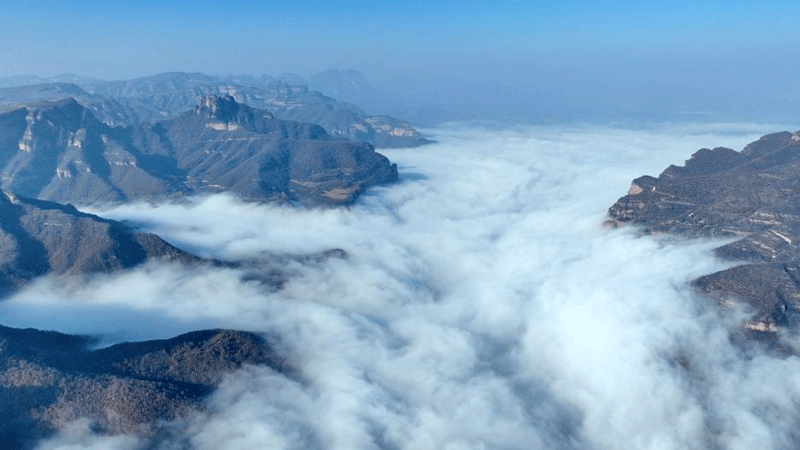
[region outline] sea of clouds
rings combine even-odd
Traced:
[[[82,421],[40,445],[42,450],[107,448],[472,450],[497,449],[776,449],[796,447],[800,426],[800,359],[744,353],[729,342],[729,331],[742,320],[694,295],[688,281],[728,266],[709,252],[721,242],[639,236],[633,228],[603,229],[606,209],[627,192],[631,179],[644,174],[656,175],[671,163],[679,164],[700,147],[727,146],[736,149],[777,127],[733,124],[630,129],[607,127],[470,127],[455,125],[430,131],[439,143],[419,148],[381,151],[400,166],[400,183],[372,189],[349,209],[303,209],[246,203],[223,194],[172,204],[136,204],[86,211],[138,225],[181,248],[207,258],[258,261],[274,255],[296,255],[280,260],[287,281],[277,290],[233,267],[150,264],[136,270],[77,283],[45,278],[0,305],[5,324],[101,335],[107,343],[131,339],[165,338],[191,329],[224,327],[255,331],[268,336],[297,372],[292,378],[263,367],[249,367],[229,375],[208,401],[207,409],[168,426],[172,431],[155,444],[128,436],[95,436]],[[346,251],[346,257],[302,258],[336,248]]]

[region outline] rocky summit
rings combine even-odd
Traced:
[[[194,108],[170,120],[127,127],[111,127],[97,120],[91,112],[72,99],[41,103],[0,114],[0,182],[6,191],[33,198],[81,204],[109,201],[162,199],[192,193],[215,192],[231,192],[249,200],[285,202],[310,206],[351,204],[368,187],[397,180],[397,168],[369,144],[332,137],[322,127],[312,124],[274,119],[271,113],[236,102],[232,97],[211,95],[200,98]]]
[[[754,332],[773,332],[785,327],[796,329],[800,322],[800,206],[800,133],[781,132],[764,136],[738,152],[727,148],[700,149],[682,166],[670,166],[657,177],[645,176],[635,179],[627,195],[619,199],[609,210],[609,226],[635,224],[648,233],[673,233],[693,237],[707,236],[730,237],[736,240],[715,250],[720,257],[741,262],[739,266],[702,277],[694,281],[695,286],[724,305],[744,305],[754,314],[745,327]]]
[[[71,422],[80,419],[90,419],[96,432],[112,434],[124,433],[147,437],[156,436],[165,422],[202,407],[202,399],[218,385],[225,374],[245,365],[266,365],[280,372],[286,372],[285,364],[262,337],[251,333],[227,330],[209,330],[192,332],[171,339],[119,344],[98,350],[89,350],[93,338],[31,329],[19,329],[0,326],[0,440],[2,448],[26,449],[35,447],[39,440],[51,435]]]

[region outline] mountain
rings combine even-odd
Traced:
[[[139,115],[143,121],[156,121],[174,117],[192,108],[198,97],[209,95],[228,95],[228,87],[213,77],[200,73],[163,73],[156,75],[136,79],[120,81],[111,81],[94,84],[91,89],[94,93],[111,97]],[[134,125],[134,123],[129,123],[125,125]]]
[[[113,128],[97,120],[93,114],[73,99],[54,102],[44,102],[0,115],[0,175],[3,189],[24,196],[67,203],[88,203],[98,201],[117,201],[135,198],[162,197],[181,190],[180,180],[163,175],[163,163],[149,159],[131,144],[132,138],[130,129]]]
[[[354,70],[344,70],[330,69],[310,76],[304,82],[314,89],[323,92],[336,98],[358,104],[370,111],[392,111],[395,107],[385,94],[374,87],[360,71]]]
[[[609,226],[636,224],[648,233],[673,233],[691,237],[708,236],[731,237],[738,239],[714,250],[719,257],[744,263],[736,267],[704,276],[692,282],[698,289],[725,305],[744,303],[755,314],[746,327],[755,332],[772,332],[784,327],[794,328],[800,324],[800,208],[800,133],[781,132],[764,136],[739,152],[726,148],[700,149],[682,166],[670,166],[657,177],[644,176],[634,180],[628,193],[609,209]]]
[[[417,147],[431,142],[426,139],[407,122],[385,115],[369,115],[354,105],[338,101],[317,91],[310,91],[306,85],[293,85],[280,81],[274,81],[265,86],[262,92],[241,93],[242,98],[248,98],[247,102],[271,111],[279,118],[316,123],[324,127],[333,135],[369,142],[378,147]],[[237,91],[231,95],[238,95]]]
[[[102,81],[94,78],[80,76],[69,73],[64,73],[51,77],[43,77],[31,74],[27,75],[4,77],[0,77],[0,88],[13,87],[42,84],[55,83],[72,83],[84,86],[89,86]]]
[[[25,449],[34,448],[38,440],[49,436],[65,425],[77,419],[91,419],[95,431],[108,434],[125,433],[151,438],[160,432],[164,422],[203,407],[201,400],[218,385],[224,375],[246,364],[270,366],[280,372],[287,372],[286,364],[273,352],[271,345],[258,335],[232,330],[209,330],[187,333],[171,339],[119,344],[98,350],[88,350],[93,338],[32,329],[18,329],[0,326],[0,440],[3,448]]]
[[[270,113],[238,103],[230,96],[221,97],[210,95],[197,100],[194,108],[170,120],[127,127],[111,127],[99,121],[92,112],[72,99],[38,104],[0,114],[0,179],[3,189],[20,195],[54,201],[86,204],[101,201],[121,201],[139,199],[160,199],[192,193],[229,191],[251,200],[289,202],[312,206],[350,204],[368,187],[397,180],[397,168],[369,144],[332,137],[317,125],[275,119]]]
[[[0,190],[0,285],[0,294],[7,293],[36,277],[47,273],[62,274],[97,272],[111,272],[135,266],[151,259],[165,260],[194,261],[198,259],[168,244],[155,235],[137,232],[118,222],[79,212],[75,207],[18,196]]]
[[[108,96],[96,94],[91,94],[76,84],[64,82],[53,82],[51,83],[37,84],[0,88],[0,111],[9,111],[44,101],[56,101],[68,98],[73,98],[88,109],[103,123],[112,126],[138,123],[143,120],[134,109],[128,107]]]
[[[12,87],[8,87],[0,88],[0,103],[8,105],[13,105],[17,104],[21,105],[43,101],[52,100],[57,100],[69,97],[85,97],[90,99],[91,95],[79,86],[71,83],[44,83],[42,84],[35,84]]]
[[[171,146],[160,148],[176,159],[179,168],[187,171],[187,185],[194,190],[219,191],[232,191],[247,199],[285,199],[307,205],[350,204],[368,186],[397,181],[397,168],[382,155],[375,153],[372,145],[330,137],[322,127],[311,124],[274,119],[270,113],[237,103],[232,97],[209,96],[202,99],[191,112],[184,113],[175,119],[155,127],[156,134],[166,137]]]
[[[153,76],[129,80],[98,83],[92,85],[93,92],[114,99],[130,111],[128,115],[151,121],[174,117],[190,109],[198,96],[214,95],[221,96],[231,95],[238,102],[266,110],[281,119],[320,124],[332,135],[365,141],[380,147],[411,147],[430,143],[407,122],[387,116],[370,116],[355,105],[338,101],[319,92],[310,90],[304,85],[293,85],[269,78],[239,77],[221,78],[198,73],[164,73]],[[236,81],[248,83],[260,83],[256,86],[237,84]]]
[[[475,104],[457,106],[463,101],[475,95],[474,88],[460,86],[452,87],[447,83],[447,90],[458,92],[456,96],[460,101],[450,101],[444,102],[440,99],[442,86],[431,86],[427,83],[407,78],[384,82],[380,89],[375,86],[358,70],[348,70],[328,69],[305,78],[295,74],[281,74],[276,78],[264,76],[257,78],[235,77],[231,79],[241,80],[242,84],[250,86],[263,86],[272,81],[280,81],[297,85],[307,85],[310,89],[323,92],[342,101],[357,104],[370,113],[380,113],[402,118],[419,126],[434,127],[448,121],[479,120],[497,116],[497,107],[492,111],[479,111]]]

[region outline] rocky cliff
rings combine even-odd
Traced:
[[[740,153],[729,148],[700,149],[682,166],[670,166],[657,177],[645,176],[635,179],[627,195],[619,199],[609,210],[609,226],[635,224],[648,233],[674,233],[687,236],[715,236],[736,238],[734,242],[715,250],[720,257],[742,262],[739,266],[702,277],[694,282],[695,286],[724,305],[745,304],[754,314],[746,325],[751,331],[772,332],[784,327],[796,328],[800,320],[800,201],[800,133],[783,132],[767,135],[748,145]]]

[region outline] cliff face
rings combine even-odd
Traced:
[[[0,114],[0,177],[3,189],[21,195],[60,202],[87,203],[141,199],[158,199],[190,193],[230,191],[250,200],[291,202],[306,205],[339,205],[352,203],[366,187],[397,180],[397,168],[369,144],[333,138],[322,127],[306,123],[277,120],[270,113],[238,103],[231,97],[206,96],[201,98],[193,109],[171,120],[125,128],[112,128],[98,121],[93,114],[73,100],[46,103]]]
[[[173,419],[193,409],[203,408],[201,401],[221,380],[223,375],[246,364],[267,365],[279,371],[286,370],[284,362],[278,358],[264,339],[254,334],[228,330],[208,330],[189,333],[172,339],[120,344],[96,351],[86,350],[92,338],[30,329],[17,329],[0,326],[0,439],[4,448],[32,449],[38,440],[51,434],[71,421],[82,418],[91,419],[97,431],[104,433],[128,433],[148,437],[157,434],[161,421]]]
[[[167,163],[150,158],[134,146],[130,130],[110,127],[98,121],[92,113],[72,99],[38,104],[0,115],[0,175],[3,189],[19,195],[62,202],[84,203],[98,201],[118,201],[134,198],[165,196],[182,191],[179,174],[169,172]]]
[[[797,326],[800,322],[800,201],[800,133],[783,132],[767,135],[748,145],[740,152],[725,148],[703,149],[696,152],[682,167],[670,166],[656,178],[645,176],[635,179],[627,195],[621,198],[610,208],[608,226],[618,226],[631,223],[640,226],[648,233],[675,233],[688,236],[726,236],[740,238],[715,250],[720,257],[743,262],[741,266],[702,277],[693,283],[700,290],[726,304],[744,302],[756,313],[747,327],[755,331],[775,331],[782,326]]]

